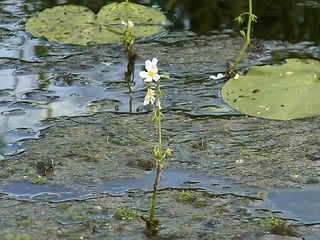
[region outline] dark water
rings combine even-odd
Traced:
[[[320,21],[318,17],[320,13],[320,2],[316,0],[268,0],[270,1],[254,0],[253,5],[254,12],[258,17],[258,22],[253,28],[253,36],[262,39],[279,39],[287,41],[310,41],[319,42],[320,30]],[[214,30],[223,31],[227,29],[234,29],[238,28],[237,24],[232,20],[241,13],[247,11],[248,0],[204,0],[200,1],[194,0],[146,0],[144,1],[132,1],[159,7],[165,11],[172,22],[171,31],[189,30],[201,34],[207,34]],[[64,4],[69,4],[84,5],[90,8],[94,13],[98,13],[101,8],[106,4],[113,1],[96,0],[92,1],[83,0],[41,1],[27,0],[20,3],[13,3],[16,1],[1,1],[5,5],[19,5],[15,7],[18,10],[32,15],[46,8]]]

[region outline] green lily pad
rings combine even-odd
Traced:
[[[223,100],[236,110],[248,115],[269,119],[284,120],[296,119],[310,117],[320,115],[320,82],[319,78],[320,66],[320,62],[308,59],[287,59],[285,64],[279,65],[253,66],[244,77],[243,75],[238,79],[229,79],[221,90]]]
[[[126,4],[116,3],[112,3],[103,7],[96,16],[91,10],[84,6],[70,5],[59,6],[46,9],[34,17],[30,18],[26,24],[25,29],[35,37],[44,37],[53,42],[64,44],[86,45],[91,44],[102,44],[121,43],[123,40],[123,35],[126,29],[122,22],[126,20]],[[130,3],[136,9],[136,13],[129,5],[128,12],[129,20],[133,22],[134,26],[130,28],[132,35],[134,39],[153,35],[157,33],[162,29],[162,25],[166,20],[165,15],[158,10],[138,4]]]

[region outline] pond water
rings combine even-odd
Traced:
[[[77,46],[63,45],[32,37],[24,28],[26,21],[46,8],[66,4],[86,5],[96,14],[102,6],[113,1],[43,0],[1,0],[0,5],[0,159],[17,156],[27,149],[21,140],[42,138],[41,131],[56,123],[60,119],[71,119],[72,123],[97,124],[103,120],[77,118],[77,116],[92,116],[96,113],[105,112],[135,115],[150,112],[150,108],[141,106],[145,93],[143,80],[139,78],[139,72],[143,70],[145,60],[158,57],[161,74],[168,74],[171,78],[162,82],[162,89],[165,93],[162,104],[166,113],[180,114],[196,121],[191,123],[185,120],[188,130],[179,126],[171,126],[166,129],[168,135],[183,131],[187,134],[181,137],[181,144],[192,142],[200,135],[211,131],[208,124],[200,125],[206,129],[196,129],[195,125],[198,119],[231,119],[241,122],[220,123],[230,129],[231,138],[226,137],[224,141],[230,144],[230,148],[254,142],[254,130],[267,131],[272,128],[290,131],[295,125],[284,127],[279,123],[259,122],[251,123],[236,117],[246,117],[232,109],[222,100],[220,92],[223,82],[210,79],[211,75],[224,71],[227,64],[233,62],[244,42],[239,33],[244,26],[239,26],[232,20],[247,8],[247,0],[213,0],[148,0],[139,2],[164,10],[168,18],[168,23],[165,29],[155,36],[144,39],[138,39],[135,43],[136,59],[134,72],[130,80],[124,76],[127,71],[128,57],[121,44],[90,46]],[[320,59],[320,2],[308,0],[273,0],[271,1],[254,1],[254,12],[258,17],[258,23],[254,24],[252,31],[253,39],[246,54],[239,65],[239,69],[246,69],[253,65],[272,64],[289,57]],[[151,181],[153,174],[148,174],[143,177],[135,175],[135,182],[130,178],[95,182],[87,189],[81,185],[72,188],[64,186],[37,185],[22,181],[12,184],[1,186],[1,192],[19,200],[60,202],[72,199],[94,199],[94,193],[107,193],[111,195],[126,195],[130,189],[144,189],[143,194],[151,189],[145,184]],[[303,191],[297,190],[276,191],[264,189],[269,205],[267,213],[277,210],[287,213],[284,217],[297,219],[305,223],[319,223],[318,188]],[[200,177],[186,171],[166,170],[161,183],[161,188],[188,189],[186,181],[190,182],[193,188],[200,188],[210,193],[222,193],[257,192],[256,188],[251,189],[237,188],[229,189],[229,182],[221,179]],[[186,166],[201,162],[191,154],[185,155],[186,161],[177,159]],[[271,152],[275,143],[266,136],[262,136],[260,140]],[[311,119],[300,132],[316,130]],[[210,158],[200,169],[209,166],[215,170],[215,165]],[[43,161],[46,157],[29,146],[35,159],[38,153]],[[258,152],[264,147],[253,145],[248,151]],[[216,147],[216,154],[222,153],[227,155],[222,148]],[[221,129],[218,135],[223,138],[225,133]],[[65,156],[76,155],[70,150]],[[265,160],[257,159],[255,166]],[[281,134],[274,133],[280,142]],[[293,150],[299,147],[291,143]],[[318,158],[310,159],[316,164]],[[62,134],[57,134],[57,143]],[[299,142],[299,135],[293,139]],[[60,177],[60,183],[67,179]],[[51,153],[62,156],[50,149]],[[88,139],[88,146],[96,147],[90,144]]]
[[[102,1],[27,1],[1,1],[1,31],[0,56],[1,62],[0,109],[1,155],[20,153],[24,148],[15,142],[25,138],[37,137],[39,130],[48,126],[43,122],[47,119],[63,116],[75,116],[100,111],[136,112],[140,108],[144,93],[142,80],[137,77],[131,82],[127,83],[124,74],[127,70],[126,55],[121,45],[82,47],[61,45],[34,38],[24,30],[24,24],[30,18],[46,8],[62,4],[71,4],[86,5],[96,13],[107,2]],[[204,54],[202,69],[191,68],[179,70],[181,64],[188,64],[187,60],[183,63],[173,60],[177,64],[170,69],[166,68],[173,81],[165,84],[164,88],[168,92],[166,102],[170,110],[188,111],[191,115],[208,114],[214,115],[227,114],[238,114],[223,103],[220,97],[218,84],[208,80],[209,75],[223,70],[227,61],[232,61],[242,41],[238,37],[238,26],[233,22],[234,16],[245,10],[247,1],[172,1],[147,1],[147,3],[161,8],[167,13],[169,25],[165,34],[153,40],[143,39],[137,42],[137,53],[139,49],[138,44],[153,41],[157,44],[165,46],[172,45],[174,51],[191,41],[203,49],[208,46],[213,53],[202,52],[198,48],[199,54]],[[272,63],[286,57],[306,57],[319,58],[319,21],[315,21],[320,11],[319,3],[315,1],[295,1],[284,0],[260,2],[254,6],[255,12],[259,17],[259,23],[253,26],[253,36],[261,41],[267,39],[274,40],[256,43],[257,52],[251,61],[258,63]],[[138,58],[136,65],[134,76],[138,76],[143,67],[144,59]],[[203,88],[194,88],[195,85],[211,86],[212,90],[210,94]],[[194,94],[182,94],[182,88],[193,89]],[[234,49],[224,49],[225,45],[239,45]],[[202,111],[207,106],[212,107],[218,111]],[[164,62],[159,64],[170,65],[170,60],[163,57]],[[184,49],[187,56],[191,54],[189,50]],[[249,63],[244,61],[243,67]],[[268,28],[269,24],[276,27]]]

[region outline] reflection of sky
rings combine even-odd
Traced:
[[[273,204],[273,206],[285,213],[289,217],[300,220],[304,223],[320,223],[320,190],[297,190],[285,190],[274,192],[268,193],[269,197],[268,197],[267,201]]]
[[[138,100],[131,100],[128,93],[128,89],[122,86],[123,81],[118,80],[120,89],[113,89],[108,84],[117,81],[111,81],[120,76],[123,77],[123,72],[118,73],[124,69],[115,67],[115,71],[111,75],[104,83],[104,87],[98,85],[88,84],[78,84],[62,86],[55,86],[52,81],[56,74],[41,72],[34,74],[29,74],[21,75],[15,74],[15,69],[12,68],[0,70],[0,76],[1,80],[0,91],[3,91],[0,95],[0,132],[4,134],[1,141],[10,144],[23,139],[33,137],[37,135],[39,130],[47,127],[38,123],[43,120],[63,116],[76,116],[99,111],[115,111],[115,107],[119,107],[118,111],[124,112],[135,111],[142,103]],[[106,99],[106,102],[111,101],[110,105],[102,103],[102,107],[99,106],[91,108],[87,108],[94,100]],[[133,87],[133,89],[139,88],[143,89],[142,82]],[[13,153],[13,150],[9,150],[5,153]],[[31,94],[31,97],[26,97],[26,93]],[[50,82],[47,84],[41,84],[44,82]],[[139,90],[137,94],[131,93],[134,95],[140,94]],[[45,98],[49,95],[49,99]],[[50,99],[53,95],[54,99]]]
[[[70,86],[65,84],[58,86],[54,80],[58,78],[63,82],[63,73],[61,76],[61,71],[56,71],[54,66],[49,70],[53,73],[45,72],[34,73],[30,68],[27,74],[16,74],[17,69],[13,67],[0,69],[0,157],[3,152],[4,143],[8,144],[5,153],[10,154],[18,150],[14,145],[18,140],[37,136],[38,132],[47,126],[38,123],[46,119],[64,116],[76,116],[101,110],[94,108],[88,109],[87,107],[92,101],[102,99],[117,100],[109,106],[104,105],[102,110],[107,111],[115,111],[115,105],[119,105],[119,111],[123,111],[127,112],[136,109],[141,103],[130,99],[130,95],[127,88],[123,86],[124,80],[124,73],[126,70],[126,63],[120,62],[118,64],[106,65],[102,64],[92,71],[94,72],[76,73],[76,75],[85,78],[92,78],[86,83],[78,83]],[[28,11],[32,12],[33,8],[43,3],[35,1],[29,4],[15,0],[10,0],[1,2],[1,6],[4,11],[11,12],[17,18],[7,23],[0,23],[0,26],[8,30],[8,35],[4,35],[0,45],[0,55],[2,59],[17,59],[17,61],[38,62],[47,61],[43,57],[48,56],[56,61],[69,54],[74,54],[70,51],[69,46],[62,46],[58,44],[50,43],[41,39],[32,38],[26,33],[19,21],[26,16],[24,11]],[[131,87],[133,91],[140,91],[143,87],[143,81]],[[56,1],[62,5],[67,1]],[[27,97],[26,93],[32,96]],[[113,85],[116,81],[117,85]]]
[[[0,56],[3,58],[16,58],[22,60],[29,61],[33,61],[37,56],[36,51],[36,47],[39,43],[39,40],[31,40],[29,39],[25,36],[21,36],[19,37],[14,37],[7,39],[6,40],[6,41],[1,44],[0,49]]]

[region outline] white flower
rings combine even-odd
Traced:
[[[157,58],[153,58],[152,61],[148,60],[147,59],[145,63],[146,65],[146,66],[151,64],[151,67],[157,67],[158,59]]]
[[[130,28],[134,26],[134,23],[133,22],[129,20],[128,23]],[[122,24],[125,26],[127,26],[127,22],[123,21],[122,20]]]
[[[148,92],[145,97],[143,105],[148,105],[149,103],[154,104],[155,100],[155,91],[149,88],[148,87]]]
[[[145,67],[147,71],[141,71],[139,74],[140,77],[145,79],[143,80],[146,82],[158,81],[160,79],[160,75],[158,73],[157,62],[158,62],[157,58],[153,58],[152,61],[148,60],[147,59],[145,63]]]
[[[215,75],[209,77],[212,79],[217,80],[224,78],[222,77],[225,77],[225,74],[218,73],[215,77]]]

